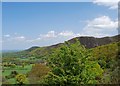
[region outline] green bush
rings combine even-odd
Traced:
[[[40,84],[44,76],[45,77],[47,75],[50,70],[46,65],[42,64],[35,64],[32,66],[32,70],[27,74],[29,79],[30,84]]]
[[[17,84],[21,84],[20,85],[28,83],[27,82],[27,80],[26,75],[22,74],[17,74],[15,78],[16,78],[16,80]]]
[[[73,44],[69,44],[67,41],[65,44],[65,46],[63,46],[59,49],[54,52],[50,57],[48,60],[48,64],[51,70],[51,71],[45,78],[45,84],[50,85],[61,85],[63,86],[65,85],[72,86],[70,85],[74,86],[72,85],[79,86],[81,84],[96,84],[97,82],[96,77],[100,77],[102,75],[103,71],[98,63],[94,61],[90,61],[89,59],[91,58],[91,53],[86,49],[85,48],[85,47],[80,44],[78,40],[75,41],[77,42]]]

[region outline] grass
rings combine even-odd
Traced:
[[[2,76],[9,76],[10,75],[12,71],[16,71],[20,74],[27,74],[32,68],[32,64],[30,65],[23,66],[25,67],[23,68],[20,66],[14,67],[16,68],[8,68],[8,70],[6,66],[4,69],[4,72],[2,72]],[[15,78],[14,78],[7,79],[7,83],[8,82],[11,84],[15,84],[16,83]]]
[[[12,79],[8,79],[8,82],[10,82],[10,84],[15,84],[16,82],[15,78],[10,78]]]

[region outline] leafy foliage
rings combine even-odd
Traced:
[[[60,49],[56,50],[56,52],[52,54],[50,58],[48,59],[49,65],[51,69],[51,72],[46,76],[45,80],[46,84],[53,85],[77,85],[77,86],[81,84],[93,84],[97,83],[96,77],[100,77],[101,76],[103,71],[98,63],[94,61],[89,61],[89,58],[91,58],[91,55],[84,46],[80,44],[78,40],[76,38],[76,43],[72,44],[71,44],[67,42],[66,42],[64,47],[63,45]]]
[[[17,83],[21,85],[26,83],[27,81],[26,75],[22,74],[18,74],[17,76],[16,74],[16,79]]]
[[[119,64],[120,60],[119,56],[120,52],[120,42],[114,42],[116,43],[112,43],[107,45],[100,46],[89,50],[92,52],[93,57],[90,59],[93,61],[98,61],[99,65],[104,69],[104,74],[103,72],[102,78],[100,82],[100,83],[107,84],[118,84],[120,79],[119,76],[120,78],[119,74],[120,70],[119,69]]]
[[[42,64],[35,64],[34,66],[33,64],[32,70],[28,73],[28,77],[30,82],[30,84],[40,84],[40,80],[41,82],[44,76],[45,78],[45,74],[46,76],[50,70],[46,65]]]

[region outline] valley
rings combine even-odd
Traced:
[[[120,62],[119,56],[120,58],[120,50],[119,52],[120,46],[119,35],[116,35],[118,36],[100,38],[88,37],[80,37],[74,38],[63,43],[58,44],[44,47],[34,46],[26,50],[15,52],[6,52],[2,54],[2,68],[3,66],[2,74],[3,84],[43,84],[41,85],[55,84],[56,80],[60,81],[58,83],[63,83],[63,86],[65,83],[69,83],[69,80],[67,80],[68,75],[70,75],[69,77],[75,77],[75,81],[77,81],[76,76],[72,70],[76,70],[76,73],[82,77],[80,83],[78,84],[118,84],[120,79],[118,74],[119,72],[119,67],[118,63]],[[93,73],[87,75],[87,71],[91,72],[91,68],[97,71],[94,71],[93,75],[90,75]],[[79,67],[83,67],[82,72],[78,72],[79,68]],[[22,76],[21,81],[18,80],[20,79],[16,76]],[[61,77],[61,76],[65,78],[67,81],[65,82]],[[86,71],[87,64],[90,69]],[[65,63],[69,62],[70,61],[71,62],[67,64],[67,67],[66,66],[65,68]],[[71,71],[70,72],[70,74],[65,71],[67,70]],[[56,74],[53,76],[54,75],[49,75],[49,73]],[[75,69],[71,69],[72,66],[75,67]],[[48,76],[52,78],[49,80]],[[89,81],[84,81],[84,79],[88,80]],[[53,81],[51,82],[47,82],[51,80]],[[70,66],[72,63],[74,65]],[[72,83],[74,81],[71,81],[71,85]],[[82,63],[83,60],[84,66]],[[65,55],[63,54],[66,53]],[[77,66],[76,64],[77,61]],[[67,69],[68,66],[69,68]],[[60,73],[63,72],[65,73]]]

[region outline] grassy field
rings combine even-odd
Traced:
[[[10,75],[12,71],[15,71],[19,73],[20,74],[27,74],[32,68],[32,64],[30,65],[23,66],[25,67],[23,69],[21,66],[17,66],[14,68],[4,67],[4,72],[2,72],[2,75],[3,77],[8,76]],[[12,78],[8,79],[4,82],[9,82],[9,84],[15,84],[16,82],[15,78]]]

